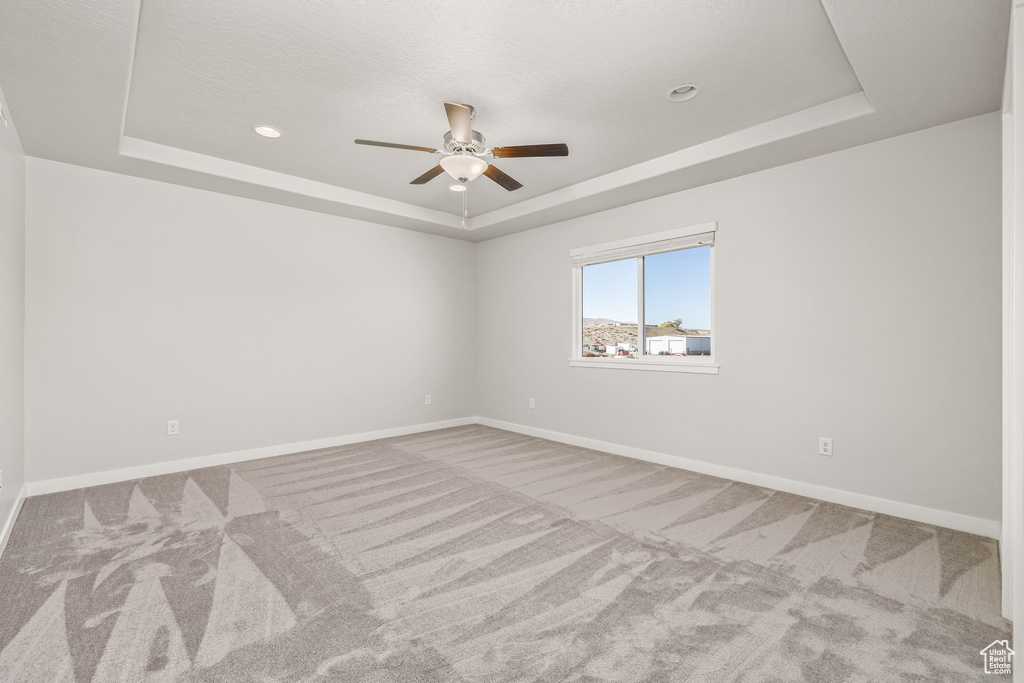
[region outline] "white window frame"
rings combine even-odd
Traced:
[[[578,248],[570,250],[570,261],[572,268],[572,320],[571,335],[572,343],[569,359],[569,366],[629,370],[657,371],[714,374],[719,372],[715,322],[715,238],[717,231],[717,222],[709,222],[676,229]],[[710,235],[710,319],[712,339],[710,356],[690,357],[647,357],[642,353],[645,348],[644,301],[644,262],[640,259],[638,270],[638,346],[640,353],[637,358],[586,358],[582,356],[583,330],[582,276],[584,266],[594,264],[658,254],[685,248],[695,237]]]

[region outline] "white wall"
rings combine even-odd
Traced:
[[[36,159],[27,160],[26,433],[30,482],[469,416],[482,416],[989,520],[1000,519],[1000,165],[999,117],[995,113],[477,245]],[[712,220],[718,221],[716,351],[722,372],[716,376],[569,368],[569,248]],[[835,458],[816,456],[819,435],[835,439]],[[774,348],[781,335],[800,344],[792,354]],[[167,419],[181,419],[182,435],[165,436]]]
[[[477,414],[485,417],[713,463],[988,520],[1000,519],[1000,115],[990,114],[483,243],[478,248]],[[570,248],[704,222],[717,221],[715,342],[719,376],[570,367]],[[817,456],[818,436],[834,438],[835,458]]]
[[[458,418],[473,415],[474,244],[95,170],[29,158],[27,183],[26,432],[30,482],[192,457]],[[166,420],[180,419],[181,435],[167,437]],[[434,404],[423,405],[429,392]]]
[[[6,130],[0,125],[0,470],[4,479],[0,491],[0,551],[5,541],[3,534],[25,481],[24,434],[23,420],[25,249],[25,159],[12,121]],[[5,101],[0,92],[0,104]]]

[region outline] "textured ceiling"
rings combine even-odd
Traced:
[[[819,0],[686,2],[663,0],[640,2],[467,0],[462,2],[283,2],[279,0],[146,0],[142,6],[125,133],[134,137],[454,213],[461,213],[461,197],[450,192],[444,177],[422,187],[408,183],[438,162],[428,154],[355,146],[354,137],[439,147],[447,129],[443,101],[472,103],[478,110],[474,125],[494,146],[566,141],[571,149],[569,158],[502,160],[497,165],[526,186],[511,194],[485,178],[471,184],[474,213],[482,213],[861,90]],[[684,103],[669,103],[665,92],[684,81],[702,85],[699,97]],[[280,128],[284,136],[272,142],[255,136],[250,126],[264,121]]]
[[[426,2],[311,0],[5,0],[0,3],[0,82],[26,154],[464,239],[481,240],[996,110],[1000,104],[1010,0],[711,0],[554,1],[434,0]],[[442,106],[444,100],[472,103],[479,110],[475,124],[493,146],[566,141],[572,150],[569,158],[501,160],[499,167],[526,185],[510,194],[482,177],[470,191],[470,232],[458,230],[459,199],[441,179],[422,187],[407,183],[438,161],[429,154],[352,145],[357,137],[437,147],[447,127]],[[700,97],[677,105],[664,99],[668,88],[689,80],[702,85]],[[257,122],[279,125],[285,136],[275,141],[258,138],[250,129]]]

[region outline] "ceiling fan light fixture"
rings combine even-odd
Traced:
[[[440,166],[450,175],[455,179],[463,183],[469,182],[480,176],[488,167],[488,163],[484,160],[475,156],[464,154],[457,154],[445,157],[440,160]]]
[[[269,138],[279,138],[281,135],[281,131],[271,126],[260,124],[253,126],[253,129],[258,135]]]
[[[692,99],[698,95],[700,91],[700,86],[693,83],[688,83],[674,87],[667,94],[667,99],[672,102],[682,102]]]
[[[466,186],[460,183],[456,183],[451,185],[449,189],[455,192],[464,192],[468,189]]]

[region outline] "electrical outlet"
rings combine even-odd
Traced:
[[[425,405],[431,405],[432,403],[432,399],[431,395],[427,394],[425,400]]]
[[[530,409],[534,409],[535,407],[535,402],[534,398],[529,398],[529,407]]]
[[[819,454],[825,456],[833,456],[833,444],[831,438],[821,437],[819,440]]]
[[[167,435],[179,435],[179,420],[169,420],[167,423]]]

